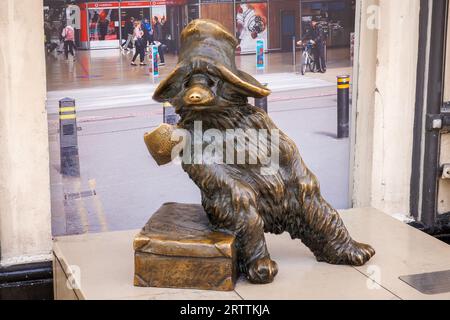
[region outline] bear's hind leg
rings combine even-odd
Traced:
[[[336,264],[359,266],[364,265],[371,257],[375,255],[375,251],[371,246],[354,241],[351,237],[342,220],[337,211],[330,206],[320,195],[319,188],[312,179],[312,183],[303,189],[306,193],[299,203],[301,207],[293,213],[296,216],[289,220],[297,221],[288,225],[288,230],[293,238],[301,239],[303,243],[309,247],[316,257],[318,261]]]

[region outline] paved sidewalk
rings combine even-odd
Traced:
[[[148,75],[148,67],[133,68],[129,66],[129,56],[113,50],[100,50],[88,52],[80,52],[75,63],[50,57],[47,65],[48,83],[48,99],[50,155],[51,161],[52,223],[54,235],[74,234],[140,228],[162,203],[173,201],[192,203],[200,203],[200,191],[179,167],[170,166],[158,167],[149,155],[143,142],[143,134],[162,123],[162,106],[151,98],[158,83]],[[253,75],[262,83],[268,83],[273,92],[269,99],[269,113],[278,126],[296,142],[304,159],[321,182],[322,192],[328,201],[337,208],[348,208],[349,152],[349,139],[336,140],[336,75],[343,73],[351,73],[351,68],[345,60],[334,61],[326,74],[311,74],[302,77],[292,65],[290,54],[268,54],[268,66],[262,73],[254,68],[254,56],[237,56],[238,67]],[[58,101],[67,96],[76,99],[77,109],[77,123],[81,130],[78,134],[81,168],[81,178],[62,177],[59,171]],[[164,78],[176,62],[176,57],[168,55],[167,66],[163,70],[160,79]]]
[[[135,106],[154,105],[160,105],[151,99],[153,93],[157,86],[159,81],[153,83],[148,83],[103,87],[98,87],[69,90],[52,91],[47,93],[47,107],[48,113],[53,114],[58,113],[58,101],[66,96],[76,100],[77,111],[86,111]],[[281,73],[279,74],[267,74],[255,75],[255,78],[262,83],[268,83],[271,90],[275,93],[296,90],[331,87],[336,84],[327,81],[306,76],[301,76],[291,73]]]
[[[78,132],[81,172],[81,178],[73,178],[61,176],[59,170],[59,139],[57,115],[49,115],[52,203],[52,223],[54,235],[74,234],[140,228],[164,202],[177,201],[187,203],[200,203],[200,191],[178,165],[158,167],[147,151],[143,139],[144,133],[150,131],[162,122],[162,108],[158,106],[144,106],[139,107],[85,111],[78,114],[78,125],[82,130]],[[301,154],[307,164],[320,180],[323,195],[336,208],[348,208],[349,150],[349,139],[336,140],[336,93],[323,94],[323,89],[312,90],[294,91],[275,94],[269,104],[269,114],[280,129],[290,136],[299,148]]]
[[[47,57],[47,69],[48,95],[47,108],[49,113],[58,113],[58,100],[68,96],[77,100],[77,111],[85,111],[148,105],[155,104],[151,97],[158,83],[168,75],[177,62],[177,57],[173,55],[168,55],[166,61],[167,65],[161,69],[161,74],[159,78],[155,79],[150,75],[148,66],[134,68],[129,65],[130,54],[125,54],[117,50],[93,50],[78,52],[76,61],[67,61],[51,55]],[[331,87],[336,85],[336,76],[342,74],[351,74],[352,69],[344,49],[336,49],[330,55],[329,68],[326,74],[309,73],[305,76],[300,76],[298,64],[295,68],[292,64],[292,53],[273,53],[267,54],[267,67],[263,70],[256,70],[254,55],[236,56],[236,63],[239,68],[255,76],[260,82],[269,84],[269,88],[275,93],[296,90]],[[300,61],[300,52],[298,52],[298,61]]]

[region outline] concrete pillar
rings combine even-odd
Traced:
[[[52,246],[51,235],[50,186],[49,169],[48,132],[45,106],[46,94],[46,79],[43,24],[43,1],[29,0],[0,0],[0,80],[0,252],[0,262],[2,266],[49,260]]]
[[[353,206],[358,207],[371,206],[391,214],[409,214],[410,185],[411,177],[413,133],[418,47],[420,0],[360,0],[361,16],[358,59],[359,75],[356,87],[356,104],[354,110],[354,127],[353,197]],[[369,21],[375,16],[378,21],[375,25]]]
[[[378,39],[379,9],[379,0],[362,0],[357,2],[355,25],[356,32],[353,77],[353,99],[351,137],[351,145],[353,149],[351,161],[350,179],[351,187],[350,194],[352,197],[352,203],[354,207],[367,207],[371,205],[372,193],[372,186],[370,182],[372,178],[373,156],[373,126],[376,83],[376,70]]]

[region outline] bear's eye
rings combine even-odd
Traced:
[[[215,82],[209,76],[205,74],[192,74],[188,80],[188,81],[187,85],[190,86],[197,84],[201,84],[206,86],[211,87],[215,86]]]
[[[224,82],[222,82],[220,88],[221,94],[220,94],[223,99],[230,101],[237,102],[241,102],[245,100],[245,99],[241,93],[236,90],[235,90],[234,86],[228,83]]]

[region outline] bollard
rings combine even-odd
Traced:
[[[350,76],[347,75],[343,76],[338,76],[337,79],[337,135],[338,139],[347,138],[349,137],[349,114],[350,92]]]
[[[167,124],[174,125],[176,125],[178,122],[180,118],[178,114],[176,114],[175,109],[169,102],[164,102],[163,105],[163,122]]]
[[[262,98],[255,98],[255,106],[262,109],[267,113],[268,113],[268,97],[264,97]],[[267,83],[263,83],[263,86],[267,87],[268,85]]]
[[[62,175],[76,177],[80,177],[80,170],[78,146],[77,131],[75,100],[70,98],[65,98],[59,101],[60,133],[60,163],[61,167],[60,170]]]

